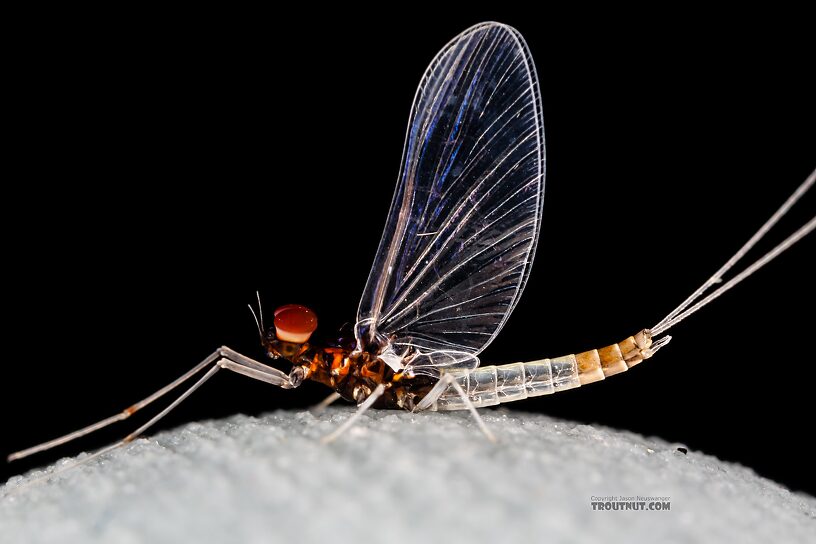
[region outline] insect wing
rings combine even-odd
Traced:
[[[478,355],[499,332],[518,300],[529,274],[538,236],[543,200],[545,158],[543,124],[537,78],[529,51],[517,30],[497,23],[485,23],[470,28],[452,40],[434,59],[420,82],[411,112],[400,174],[383,237],[359,307],[355,333],[359,348],[377,352],[395,369],[408,364],[416,373],[438,375],[440,367],[472,368],[478,365]]]

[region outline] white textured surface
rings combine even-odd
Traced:
[[[46,482],[8,494],[23,479],[14,477],[0,492],[0,541],[18,543],[57,542],[151,543],[210,542],[316,542],[335,544],[347,542],[597,542],[623,538],[630,542],[813,542],[816,537],[816,498],[792,493],[744,468],[697,453],[681,454],[674,445],[637,435],[514,412],[481,412],[501,441],[492,445],[476,430],[467,413],[413,414],[374,410],[337,443],[322,447],[317,440],[352,414],[352,408],[336,408],[316,418],[306,412],[276,412],[260,418],[237,416],[226,420],[195,423],[139,441]],[[670,495],[671,511],[592,511],[591,495]]]

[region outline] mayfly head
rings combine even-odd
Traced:
[[[317,316],[312,310],[302,305],[290,304],[276,308],[274,315],[274,324],[268,330],[262,341],[267,350],[267,354],[273,359],[282,358],[291,360],[304,351],[305,346],[318,324]]]

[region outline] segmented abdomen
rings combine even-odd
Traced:
[[[489,406],[557,392],[577,387],[627,370],[651,355],[651,338],[647,330],[641,332],[618,343],[602,348],[556,358],[497,366],[479,367],[469,373],[457,370],[450,371],[475,407]],[[459,410],[467,408],[465,401],[451,384],[441,395],[431,410]]]

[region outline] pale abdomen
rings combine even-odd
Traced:
[[[496,366],[479,367],[470,372],[454,370],[447,372],[454,376],[475,407],[483,407],[550,394],[584,385],[627,370],[652,355],[650,333],[644,330],[615,344],[602,348],[556,358]],[[463,399],[451,384],[441,395],[431,410],[459,410],[468,408]]]

